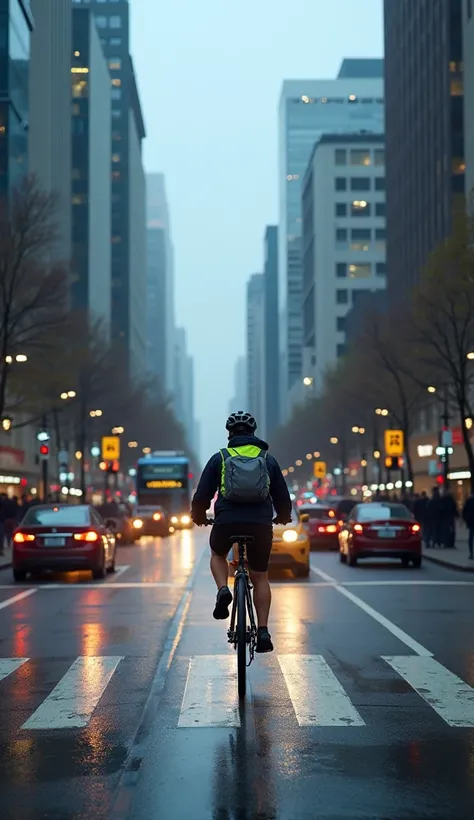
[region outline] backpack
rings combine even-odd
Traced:
[[[264,502],[270,498],[270,477],[267,464],[267,452],[253,445],[245,445],[240,447],[221,450],[222,463],[220,492],[222,497],[229,501],[239,504],[256,504]]]

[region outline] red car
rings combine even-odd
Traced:
[[[338,531],[337,520],[335,510],[328,506],[317,503],[304,505],[299,508],[299,514],[305,514],[309,516],[309,520],[305,527],[307,531],[310,542],[311,549],[331,549],[336,550],[338,542],[337,535]]]
[[[116,543],[113,531],[114,525],[112,521],[105,522],[93,507],[85,505],[71,506],[58,504],[58,505],[40,505],[29,508],[19,527],[15,530],[13,538],[13,575],[15,581],[25,581],[28,572],[38,572],[44,570],[91,570],[95,579],[103,579],[107,572],[115,572]]]
[[[386,502],[375,502],[356,505],[346,521],[340,525],[339,540],[340,561],[354,567],[360,558],[380,557],[401,559],[403,566],[409,566],[410,561],[415,568],[421,567],[422,559],[421,528],[407,507],[402,504]]]

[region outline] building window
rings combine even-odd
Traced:
[[[337,263],[336,266],[336,277],[339,278],[346,278],[347,272],[347,267],[346,263]]]
[[[350,151],[350,164],[360,166],[371,166],[371,155],[369,149],[354,149]]]
[[[371,182],[370,178],[364,177],[358,177],[354,178],[351,178],[351,191],[369,191],[371,186]]]
[[[463,158],[455,157],[452,160],[452,174],[457,176],[458,175],[463,175],[466,169],[466,165]]]
[[[122,45],[122,38],[118,37],[112,37],[111,39],[110,37],[109,45],[112,47],[118,47]]]
[[[109,69],[114,71],[119,70],[121,70],[122,66],[122,61],[120,57],[111,57],[109,61]]]
[[[466,0],[467,10],[467,17],[469,21],[472,17],[472,0]]]
[[[121,161],[121,157],[120,154],[116,153],[114,154],[112,154],[112,162],[114,163],[118,163]]]
[[[340,228],[336,229],[336,242],[340,243],[345,242],[347,242],[348,234],[348,233],[347,229],[343,228]]]
[[[121,118],[122,114],[122,111],[118,109],[113,109],[111,113],[113,119],[117,119]]]
[[[376,241],[385,240],[386,236],[386,232],[385,229],[376,229],[375,232],[375,237]]]
[[[348,269],[348,274],[349,278],[357,279],[362,278],[366,278],[371,276],[372,272],[371,263],[365,263],[361,264],[359,263],[355,263],[353,264],[349,264]]]
[[[339,358],[343,357],[346,353],[346,345],[344,344],[337,344],[337,358]]]
[[[386,274],[386,263],[384,262],[380,262],[376,263],[376,275],[379,276],[385,276]]]
[[[354,200],[351,204],[351,215],[355,217],[366,217],[370,216],[371,212],[371,208],[369,203],[365,200]]]
[[[338,332],[345,332],[346,317],[345,316],[343,317],[337,317],[336,324],[337,333]]]
[[[371,229],[351,229],[351,240],[364,240],[371,241]]]
[[[337,304],[347,304],[348,302],[348,291],[345,289],[338,289],[336,292],[336,300]]]
[[[347,182],[346,178],[342,177],[337,177],[335,180],[335,190],[338,191],[345,191],[347,188]]]
[[[347,151],[344,149],[336,149],[335,152],[335,164],[338,166],[345,166],[347,163]]]
[[[385,183],[385,177],[377,177],[375,180],[375,190],[378,191],[385,191],[386,186]]]
[[[386,213],[385,202],[378,202],[380,203],[376,203],[375,211],[375,215],[378,217],[385,217]]]
[[[358,241],[353,241],[350,245],[350,250],[353,251],[361,251],[365,252],[369,251],[370,247],[370,242]]]
[[[335,213],[336,217],[345,217],[347,214],[347,207],[346,203],[336,203],[335,206]]]
[[[95,20],[97,27],[97,28],[101,29],[106,27],[107,25],[107,17],[100,15],[96,15]]]
[[[120,87],[121,85],[121,79],[117,78],[113,78],[112,81],[112,86],[115,87]]]
[[[118,15],[111,15],[109,19],[109,27],[113,29],[117,29],[121,28],[122,22],[121,17]]]
[[[385,150],[383,149],[376,149],[374,152],[374,162],[375,166],[385,166]]]
[[[122,92],[121,89],[116,88],[112,88],[111,94],[111,98],[114,100],[120,100],[122,96]]]
[[[72,84],[72,94],[73,98],[77,98],[86,97],[88,94],[88,82],[83,79],[79,80],[75,80]]]

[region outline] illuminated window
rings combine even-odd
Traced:
[[[375,166],[385,166],[385,150],[383,149],[376,149],[374,152],[374,162]]]
[[[88,83],[85,79],[78,80],[75,79],[72,84],[72,94],[73,98],[77,98],[86,97],[88,93]]]
[[[349,103],[350,101],[352,103],[357,101],[356,95],[352,94],[350,95],[349,96]]]
[[[371,155],[369,149],[354,149],[350,151],[350,164],[360,166],[371,166]]]
[[[120,154],[116,153],[114,154],[112,154],[112,162],[114,163],[118,163],[121,161],[121,157]]]
[[[367,242],[351,242],[350,249],[352,251],[361,251],[365,252],[369,251],[371,245]]]
[[[359,264],[361,263],[354,263],[348,265],[348,274],[349,278],[366,278],[371,276],[372,272],[371,264],[369,263]]]
[[[366,217],[370,216],[371,212],[371,207],[369,203],[365,200],[354,200],[351,204],[351,215],[357,217]]]
[[[120,57],[111,57],[109,61],[109,69],[112,70],[121,70],[122,66],[122,61]]]
[[[451,96],[463,96],[463,82],[461,78],[452,78],[450,82],[450,92]]]
[[[465,173],[466,168],[466,164],[462,158],[452,158],[452,174],[457,175],[461,175]]]
[[[116,87],[120,87],[121,85],[121,79],[117,78],[113,78],[112,81],[112,86]]]
[[[344,149],[336,149],[335,152],[335,164],[339,166],[345,166],[347,163],[347,151]]]

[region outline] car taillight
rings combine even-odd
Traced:
[[[318,526],[318,531],[319,533],[323,533],[326,532],[326,527],[324,526]]]
[[[337,531],[337,526],[335,525],[328,525],[326,529],[327,533],[336,533]]]
[[[412,533],[414,534],[419,533],[421,528],[419,524],[413,524],[411,528]]]
[[[99,536],[95,531],[86,531],[88,532],[74,534],[74,540],[80,541],[93,542],[97,541]]]
[[[27,534],[20,532],[15,533],[15,534],[13,539],[15,543],[20,543],[31,542],[35,540],[35,536],[31,534]]]
[[[354,532],[361,534],[363,533],[363,526],[360,524],[355,524],[354,527]]]
[[[335,518],[335,514],[336,515],[334,510],[329,510],[328,516],[330,517],[328,518]]]

